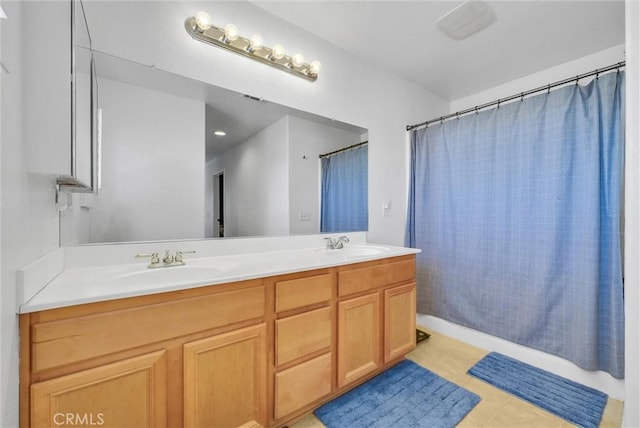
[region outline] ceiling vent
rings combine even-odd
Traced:
[[[446,35],[455,40],[462,40],[486,28],[497,20],[495,14],[489,5],[481,1],[475,0],[468,0],[447,13],[436,21],[437,27]]]

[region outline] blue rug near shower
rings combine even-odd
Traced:
[[[382,428],[435,427],[442,428],[455,427],[480,400],[479,396],[450,382],[409,360],[405,360],[356,388],[317,409],[314,413],[328,428],[344,428],[373,427]]]
[[[470,369],[468,373],[484,381],[519,397],[581,427],[598,427],[607,401],[608,396],[602,392],[498,353],[490,353]]]

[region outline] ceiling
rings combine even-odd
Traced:
[[[253,0],[255,5],[323,39],[356,57],[377,67],[384,68],[449,100],[454,100],[607,48],[624,43],[624,4],[623,0],[591,1],[487,1],[498,19],[492,25],[466,39],[456,41],[448,38],[437,29],[436,22],[441,16],[464,2],[460,1],[371,1],[361,0],[339,1],[332,0],[316,1],[297,0],[281,1]],[[210,159],[237,143],[243,141],[288,114],[305,115],[299,111],[265,101],[257,101],[245,98],[240,94],[113,57],[103,56],[98,68],[103,76],[207,103],[206,159]],[[87,2],[88,21],[100,19],[93,11],[92,2]],[[212,131],[221,128],[227,132],[227,137],[215,137]],[[307,120],[322,121],[329,120],[308,114]],[[332,121],[331,126],[351,126]]]
[[[497,22],[464,40],[456,41],[448,38],[438,30],[435,24],[440,17],[463,2],[457,1],[269,1],[255,0],[255,5],[318,36],[369,63],[389,70],[449,100],[454,100],[607,48],[624,43],[624,0],[594,1],[486,1],[496,14]]]

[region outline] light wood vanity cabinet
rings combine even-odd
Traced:
[[[64,425],[98,425],[103,427],[226,426],[230,424],[264,426],[268,424],[266,405],[267,386],[266,288],[262,279],[75,306],[21,315],[21,366],[20,409],[22,426],[49,427]]]
[[[289,275],[275,281],[275,299],[276,307],[274,361],[274,420],[284,420],[287,416],[332,393],[332,361],[333,299],[334,281],[332,273],[327,269],[311,275],[305,274],[301,277]]]
[[[355,267],[345,266],[338,268],[338,386],[343,387],[358,381],[401,357],[415,348],[415,319],[416,315],[415,296],[415,260],[413,256],[408,256],[360,264]]]
[[[184,344],[184,425],[188,427],[211,427],[264,426],[267,419],[266,408],[266,327],[265,323]]]
[[[166,427],[166,352],[158,351],[127,359],[40,382],[34,383],[31,388],[32,412],[31,424],[35,427],[42,427],[56,425],[94,425],[152,427]]]
[[[387,363],[415,349],[416,331],[416,287],[414,282],[408,284],[395,287],[384,290],[384,336],[383,362]]]
[[[79,424],[115,427],[209,426],[213,427],[252,426],[282,426],[295,420],[396,363],[415,347],[415,257],[411,255],[273,277],[55,309],[21,315],[21,366],[20,409],[22,426],[60,426],[60,422]]]

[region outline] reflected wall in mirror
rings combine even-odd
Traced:
[[[100,170],[101,175],[98,195],[73,194],[71,208],[61,213],[61,245],[94,243],[320,233],[320,155],[367,140],[366,129],[293,109],[94,51],[98,80],[102,127]]]

